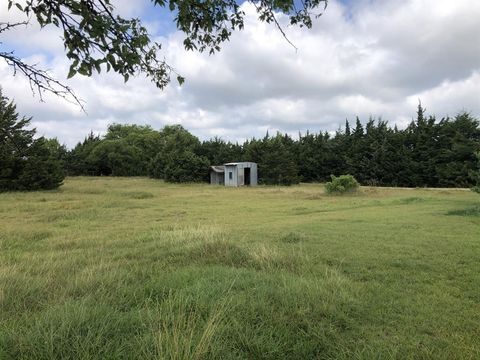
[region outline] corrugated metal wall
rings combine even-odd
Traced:
[[[224,183],[224,173],[218,173],[212,170],[210,172],[210,184],[215,185],[223,185]]]
[[[253,186],[257,186],[258,184],[258,177],[257,164],[255,163],[251,163],[251,172],[250,174],[251,178],[250,185]]]
[[[226,165],[225,168],[225,186],[234,186],[234,187],[238,186],[238,169],[236,165]]]
[[[225,186],[232,186],[236,187],[245,185],[245,168],[250,168],[250,186],[256,186],[258,183],[258,177],[257,164],[250,162],[244,162],[242,163],[238,163],[229,165],[225,165]]]

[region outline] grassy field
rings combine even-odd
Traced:
[[[480,196],[466,190],[362,188],[358,195],[336,197],[325,195],[322,185],[304,185],[289,187],[225,188],[206,185],[171,185],[143,178],[69,178],[57,192],[0,193],[0,359],[412,359],[480,359]]]

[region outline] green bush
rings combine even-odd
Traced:
[[[351,175],[342,175],[338,177],[331,175],[331,181],[326,183],[325,186],[326,192],[330,194],[341,194],[349,192],[353,192],[357,190],[359,186],[359,184],[355,178]]]

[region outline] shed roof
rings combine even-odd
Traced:
[[[224,173],[225,171],[225,170],[224,166],[211,166],[210,169],[217,173]]]
[[[235,166],[241,164],[256,164],[252,162],[232,162],[230,163],[223,164],[226,166]]]

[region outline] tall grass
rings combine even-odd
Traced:
[[[364,188],[356,196],[328,197],[321,185],[232,189],[199,185],[172,185],[141,178],[71,178],[57,191],[0,194],[0,359],[334,359],[411,358],[440,359],[474,359],[480,357],[480,288],[478,269],[480,224],[474,210],[478,205],[478,195],[468,191],[454,190]]]
[[[203,319],[201,313],[195,309],[196,298],[180,296],[171,293],[160,306],[160,311],[157,313],[162,316],[158,331],[156,335],[155,342],[156,356],[161,359],[170,359],[174,360],[187,359],[202,359],[207,355],[212,345],[212,341],[221,322],[224,318],[229,302],[223,301],[215,305],[206,319]]]

